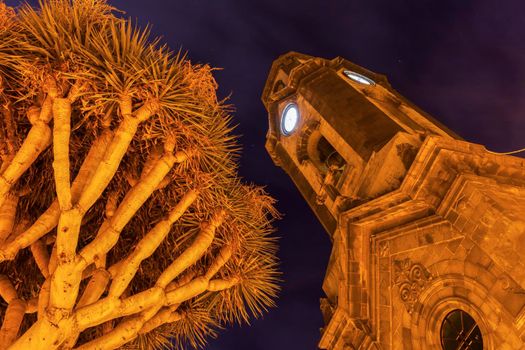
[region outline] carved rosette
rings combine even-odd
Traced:
[[[394,260],[394,284],[398,287],[400,299],[404,304],[409,314],[412,314],[415,304],[418,299],[421,292],[425,287],[428,282],[432,279],[432,275],[428,271],[422,264],[414,263],[408,258],[401,260]]]

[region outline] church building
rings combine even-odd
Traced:
[[[266,147],[274,162],[289,175],[326,230],[332,242],[332,250],[322,288],[325,294],[320,304],[325,323],[320,335],[319,348],[330,350],[384,349],[443,350],[510,350],[525,349],[525,159],[490,152],[483,146],[465,141],[395,91],[384,76],[369,71],[342,58],[328,60],[291,52],[280,57],[273,63],[262,97],[270,118]]]

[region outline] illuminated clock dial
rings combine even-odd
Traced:
[[[294,103],[289,103],[284,109],[281,116],[281,131],[284,135],[288,135],[292,133],[296,129],[299,119],[299,113],[298,106]]]
[[[343,72],[346,76],[352,80],[361,84],[368,85],[374,85],[375,83],[373,80],[365,76],[355,72],[347,70],[343,71]]]

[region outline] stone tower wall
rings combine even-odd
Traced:
[[[274,62],[262,97],[269,114],[267,148],[274,161],[288,173],[330,235],[333,247],[323,287],[327,297],[321,301],[321,309],[326,322],[319,345],[323,349],[441,349],[441,325],[452,310],[462,310],[472,317],[480,328],[485,349],[525,349],[525,199],[525,159],[493,154],[482,146],[466,142],[405,99],[390,87],[385,77],[371,72],[343,59],[326,60],[290,52]],[[288,135],[282,135],[280,115],[291,102],[299,107],[300,117],[296,129]],[[373,80],[373,84],[362,84],[347,77],[348,70]]]

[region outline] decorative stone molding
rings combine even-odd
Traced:
[[[508,277],[508,276],[504,275],[497,279],[501,282],[501,286],[503,290],[509,293],[518,294],[525,294],[525,290],[518,285],[514,282]]]
[[[310,140],[312,133],[319,130],[320,123],[315,120],[311,120],[304,125],[301,131],[301,137],[296,147],[297,147],[296,151],[298,160],[302,164],[310,160],[310,156],[308,153],[308,144]]]
[[[405,306],[408,313],[412,314],[415,304],[418,299],[421,292],[429,281],[432,280],[432,276],[422,264],[414,263],[408,258],[401,260],[394,260],[393,264],[394,266],[394,284],[399,288],[399,295],[401,300]]]
[[[525,161],[521,158],[487,152],[483,146],[462,141],[453,133],[435,123],[390,89],[386,78],[372,89],[357,89],[342,75],[345,69],[364,73],[378,82],[380,77],[340,59],[325,61],[290,52],[274,63],[263,94],[263,100],[268,111],[270,127],[267,146],[272,157],[293,179],[335,242],[342,236],[346,247],[332,253],[338,264],[346,264],[349,272],[348,279],[330,282],[331,298],[340,291],[340,306],[335,309],[325,299],[321,304],[327,324],[318,347],[329,350],[360,350],[385,349],[442,350],[440,326],[450,312],[458,309],[470,314],[479,326],[485,349],[524,349],[525,333],[525,220],[521,214],[525,205]],[[293,96],[304,107],[303,126],[293,138],[283,139],[279,132],[279,107]],[[320,162],[318,142],[322,132],[339,149],[347,162],[344,172],[335,178],[328,161]],[[373,103],[371,118],[355,118],[363,110],[352,107],[360,101]],[[348,99],[340,78],[365,97]],[[370,122],[379,114],[385,114],[385,130]],[[280,91],[279,79],[288,86]],[[358,128],[351,128],[354,121]]]
[[[389,241],[381,241],[379,244],[379,256],[382,257],[388,257],[390,254],[390,248]]]
[[[335,311],[336,306],[331,303],[330,302],[328,298],[321,298],[320,301],[320,307],[324,322],[327,324],[329,323]]]
[[[514,317],[502,308],[500,303],[495,297],[494,289],[488,288],[480,282],[485,281],[497,282],[498,276],[481,268],[476,271],[465,266],[465,270],[472,270],[465,275],[460,275],[450,270],[450,260],[443,260],[431,267],[436,273],[419,297],[417,311],[416,308],[410,318],[410,323],[405,325],[410,330],[409,341],[413,350],[442,350],[440,339],[439,330],[436,325],[442,324],[445,317],[452,311],[457,309],[462,310],[472,316],[481,330],[483,341],[484,349],[523,349],[523,341],[519,336],[518,330],[504,325],[513,324]],[[458,296],[457,285],[468,292],[468,297]]]
[[[364,323],[360,320],[350,320],[347,329],[344,331],[342,336],[344,341],[343,350],[355,350],[359,349],[374,350],[378,349],[374,340],[371,336],[372,332],[370,328]]]

